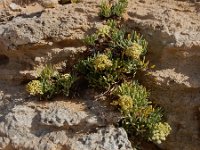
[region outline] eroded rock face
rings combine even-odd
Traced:
[[[113,111],[105,105],[100,105],[101,102],[95,102],[100,104],[94,105],[95,109],[88,108],[93,100],[68,100],[62,101],[65,99],[61,98],[55,99],[58,101],[50,102],[43,102],[33,101],[33,98],[29,103],[22,99],[14,98],[7,103],[8,108],[0,108],[2,113],[0,119],[0,149],[22,149],[45,150],[57,150],[66,149],[77,150],[81,149],[86,150],[99,149],[116,150],[120,149],[121,150],[131,150],[132,148],[131,144],[124,129],[111,126],[114,122],[108,117],[114,118],[116,114],[120,116],[118,112]],[[107,112],[107,116],[101,116],[97,114],[103,112]],[[6,99],[5,93],[2,99],[5,103]],[[22,92],[20,97],[24,97],[26,94]]]
[[[124,129],[123,128],[119,128],[107,127],[109,128],[101,129],[96,133],[91,134],[89,135],[83,136],[79,138],[78,139],[76,143],[73,143],[72,149],[80,149],[89,150],[95,149],[118,150],[124,150],[128,149],[132,150],[132,148],[130,142],[123,139],[127,139],[127,135]]]
[[[7,56],[10,60],[8,64],[0,67],[1,70],[4,70],[0,73],[0,77],[4,80],[15,82],[19,83],[24,80],[33,78],[35,76],[34,72],[43,64],[51,63],[53,64],[57,64],[57,66],[63,66],[67,59],[69,64],[73,61],[74,55],[78,54],[82,52],[86,49],[83,45],[82,39],[86,33],[91,27],[96,26],[96,22],[97,12],[96,4],[84,3],[63,5],[59,5],[56,9],[47,9],[39,7],[38,3],[34,4],[35,8],[31,11],[27,12],[27,11],[22,12],[9,21],[1,25],[0,26],[0,54]],[[31,2],[30,6],[31,5],[33,7]]]
[[[86,118],[87,115],[83,112],[74,112],[67,109],[52,109],[54,110],[49,109],[45,111],[43,111],[40,115],[41,119],[41,123],[44,125],[49,125],[59,127],[70,126],[74,125],[78,125],[82,120],[82,119]]]
[[[183,150],[192,149],[197,150],[200,144],[199,139],[199,119],[198,108],[200,104],[199,91],[199,83],[200,79],[198,75],[199,69],[199,53],[200,47],[194,47],[192,48],[178,48],[176,49],[166,48],[161,55],[161,56],[157,63],[158,67],[150,72],[152,76],[143,82],[147,86],[150,88],[152,96],[156,103],[160,105],[165,108],[168,120],[172,126],[173,130],[171,135],[169,137],[167,142],[163,143],[162,148],[167,147],[170,149],[185,149]],[[177,147],[175,145],[178,143]]]
[[[77,150],[81,149],[86,150],[98,149],[115,150],[132,149],[125,132],[123,129],[110,126],[120,120],[120,114],[109,108],[100,101],[95,101],[86,94],[83,100],[78,101],[74,100],[58,99],[52,102],[39,102],[27,96],[24,92],[24,85],[9,85],[8,82],[15,83],[20,83],[26,80],[33,79],[37,73],[37,69],[48,63],[55,64],[58,68],[65,67],[72,67],[74,60],[86,50],[81,40],[87,34],[93,32],[94,28],[102,24],[101,20],[98,16],[98,1],[88,0],[77,4],[57,5],[52,9],[43,7],[40,2],[36,0],[23,2],[19,0],[11,2],[20,6],[22,10],[17,10],[13,11],[9,9],[10,0],[0,1],[0,149],[10,150],[15,149],[54,150],[64,149]],[[156,68],[149,71],[151,75],[141,79],[151,92],[151,99],[164,108],[167,120],[172,127],[173,131],[166,141],[158,147],[169,150],[198,150],[200,145],[199,130],[199,119],[200,97],[199,93],[200,81],[199,73],[200,67],[200,26],[200,17],[199,13],[200,9],[199,1],[181,1],[167,0],[159,1],[147,0],[143,1],[139,0],[131,0],[125,18],[124,23],[128,28],[136,30],[142,33],[149,43],[149,52],[147,57],[151,64],[155,64]],[[1,5],[3,1],[6,6]]]

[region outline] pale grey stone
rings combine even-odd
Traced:
[[[18,5],[14,3],[11,3],[9,6],[11,10],[16,11],[20,11],[21,9],[22,8]]]
[[[124,129],[122,128],[109,127],[105,128],[99,129],[97,133],[89,134],[90,135],[85,135],[81,137],[77,138],[77,140],[76,142],[72,144],[72,148],[70,149],[79,150],[77,149],[86,150],[131,150],[133,149],[131,145],[130,141],[127,140],[127,135]]]
[[[41,119],[41,124],[55,126],[59,127],[66,126],[78,125],[81,121],[87,117],[87,114],[83,112],[73,112],[72,110],[61,108],[53,108],[55,109],[46,110],[42,111],[40,115]]]

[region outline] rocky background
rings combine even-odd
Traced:
[[[68,99],[61,97],[57,97],[54,101],[48,102],[42,102],[35,98],[29,97],[24,88],[27,81],[34,79],[39,68],[48,63],[55,64],[59,70],[66,67],[72,67],[73,63],[86,49],[82,41],[83,37],[88,34],[93,32],[96,27],[101,26],[102,22],[98,15],[98,6],[101,1],[93,0],[84,0],[77,4],[72,4],[60,5],[57,0],[0,0],[0,149],[7,150],[33,150],[125,150],[129,150],[133,149],[124,129],[114,127],[112,124],[118,121],[120,117],[118,111],[112,108],[102,99],[95,98],[96,93],[89,88],[81,93],[83,99]],[[165,142],[157,147],[145,148],[155,150],[159,149],[170,150],[199,150],[200,144],[200,53],[200,0],[191,1],[183,0],[130,0],[124,22],[127,27],[142,33],[149,43],[148,50],[149,50],[147,58],[151,64],[156,64],[155,68],[149,71],[149,76],[144,75],[140,80],[148,89],[151,93],[151,99],[164,108],[166,117],[173,130],[171,134]]]

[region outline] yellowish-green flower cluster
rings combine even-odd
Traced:
[[[134,59],[139,59],[139,58],[143,51],[143,47],[137,43],[135,41],[132,46],[127,48],[125,51],[125,55],[128,57],[130,57]]]
[[[164,141],[165,141],[167,136],[170,134],[171,130],[171,128],[169,124],[165,122],[166,123],[162,123],[161,122],[157,123],[154,127],[153,132],[153,137],[152,135],[151,140],[158,144],[161,144],[163,140]]]
[[[106,36],[104,35],[108,35],[110,33],[111,27],[107,25],[102,26],[104,27],[99,28],[97,33],[99,34],[97,35],[100,35],[104,37]]]
[[[103,54],[99,54],[95,59],[93,62],[95,70],[101,71],[106,69],[107,68],[111,67],[113,65],[111,60],[109,59],[107,55]]]
[[[148,116],[156,110],[151,106],[153,105],[150,105],[148,106],[143,109],[141,109],[141,113],[145,118],[150,117]]]
[[[43,92],[42,89],[42,85],[40,81],[38,80],[33,80],[27,84],[26,89],[28,93],[29,91],[30,95],[36,95],[41,94],[42,96]]]
[[[67,80],[68,80],[72,77],[71,76],[70,74],[65,74],[61,75],[61,77]]]
[[[119,105],[120,106],[122,111],[125,112],[129,112],[133,107],[133,101],[131,97],[126,95],[122,95],[124,96],[119,96],[121,97],[117,100],[119,101],[115,101],[111,104],[115,105]]]

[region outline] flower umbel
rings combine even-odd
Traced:
[[[125,112],[125,113],[130,111],[133,107],[133,101],[131,97],[126,95],[122,95],[124,96],[119,96],[121,97],[117,100],[119,101],[115,101],[114,100],[113,105],[119,105],[120,106],[122,111]]]
[[[149,105],[147,106],[142,109],[141,108],[141,113],[145,118],[149,117],[149,115],[155,111],[155,110],[152,105]]]
[[[101,71],[106,69],[107,68],[111,67],[112,65],[112,61],[109,59],[107,55],[103,54],[101,54],[97,55],[97,56],[94,60],[94,62],[93,60],[95,70]]]
[[[104,35],[108,35],[110,33],[111,27],[107,25],[105,25],[99,29],[98,30],[98,35],[100,35],[104,37],[106,36]]]
[[[63,78],[68,80],[69,78],[70,80],[71,76],[70,74],[64,74],[60,76],[63,77]]]
[[[134,42],[132,46],[127,48],[125,51],[125,55],[128,57],[130,57],[134,59],[139,59],[139,58],[143,51],[144,50],[142,46],[137,43]]]
[[[41,94],[42,96],[43,92],[42,89],[42,85],[40,81],[38,80],[33,80],[27,84],[26,89],[30,94],[31,95],[36,95]]]
[[[152,134],[153,134],[150,140],[154,141],[155,143],[159,144],[163,143],[161,142],[167,139],[165,138],[170,134],[171,128],[169,124],[165,122],[166,123],[162,123],[160,122],[156,124],[153,129]]]

